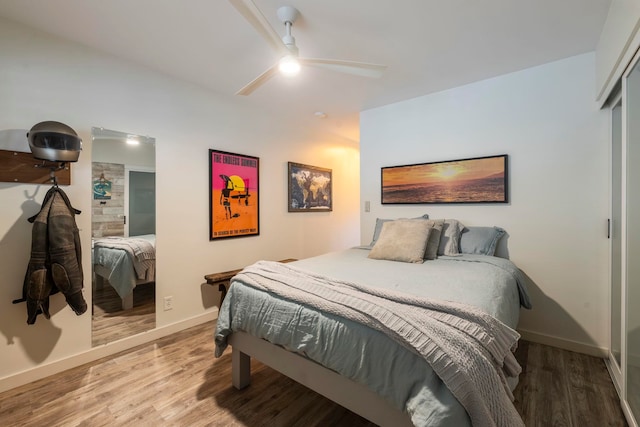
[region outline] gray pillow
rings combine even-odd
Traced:
[[[427,245],[424,258],[427,260],[433,260],[437,258],[437,254],[441,237],[441,233],[444,225],[444,220],[440,219],[436,220],[426,220],[431,225],[432,229],[430,233],[428,238]]]
[[[414,263],[420,263],[424,262],[425,251],[432,227],[426,220],[414,219],[400,219],[386,222],[382,225],[380,234],[368,257],[374,259],[396,261]]]
[[[445,219],[441,235],[437,254],[440,255],[456,256],[460,253],[459,246],[460,237],[461,233],[464,228],[464,225],[455,219]]]
[[[478,254],[494,256],[497,245],[501,237],[505,234],[505,230],[499,227],[465,227],[461,234],[460,241],[460,252],[466,254]]]
[[[394,221],[394,219],[385,219],[377,218],[376,221],[376,225],[374,231],[372,242],[370,243],[370,247],[373,247],[379,237],[383,224],[390,221]],[[425,214],[420,217],[414,218],[415,219],[429,219],[429,214]]]

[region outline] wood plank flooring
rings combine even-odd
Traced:
[[[374,426],[367,421],[256,361],[252,362],[252,386],[239,392],[231,386],[231,356],[228,350],[219,360],[213,357],[213,321],[133,349],[0,394],[0,426],[7,426],[319,426]],[[524,368],[520,383],[514,393],[516,406],[527,426],[626,426],[613,385],[608,376],[603,360],[534,343],[521,342],[516,356]]]
[[[616,390],[609,375],[603,359],[521,340],[516,356],[523,369],[518,386],[514,389],[515,404],[527,427],[568,426],[627,426]]]
[[[105,278],[103,287],[93,289],[92,338],[93,346],[111,342],[155,328],[155,283],[148,283],[136,286],[133,292],[133,308],[126,310],[122,310],[122,300]]]

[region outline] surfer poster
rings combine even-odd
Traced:
[[[225,238],[259,235],[259,158],[256,157],[209,149],[209,155],[210,175],[209,173],[210,193],[210,241]]]

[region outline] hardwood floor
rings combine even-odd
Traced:
[[[252,386],[239,392],[231,387],[231,357],[229,349],[219,360],[214,358],[213,321],[136,348],[0,394],[0,426],[306,426],[373,426],[367,421],[256,361],[252,362]],[[538,344],[521,342],[516,356],[524,368],[520,383],[514,392],[516,406],[527,426],[626,426],[613,385],[608,376],[603,360]]]
[[[627,426],[617,393],[602,359],[539,344],[521,341],[516,356],[523,369],[518,386],[514,391],[515,404],[527,427],[540,426]]]
[[[133,308],[126,310],[122,310],[122,300],[114,289],[106,280],[101,288],[93,288],[92,342],[94,346],[110,342],[155,328],[155,283],[150,283],[139,285],[134,289],[133,302]]]

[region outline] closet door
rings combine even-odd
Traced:
[[[626,204],[623,214],[623,227],[626,243],[623,248],[626,252],[623,258],[623,271],[627,277],[623,277],[626,290],[624,297],[625,301],[626,325],[625,324],[626,340],[624,347],[626,358],[623,358],[623,366],[626,370],[626,398],[630,408],[636,420],[640,418],[640,66],[637,61],[623,82],[623,89],[625,93],[626,105],[625,123],[626,136],[623,140],[623,154],[624,160],[622,188]]]
[[[611,317],[611,335],[610,358],[613,364],[614,375],[619,386],[622,382],[621,376],[622,332],[622,233],[621,227],[622,221],[622,101],[620,95],[611,110],[611,169],[612,173],[611,180],[611,216],[609,226],[610,247]]]

